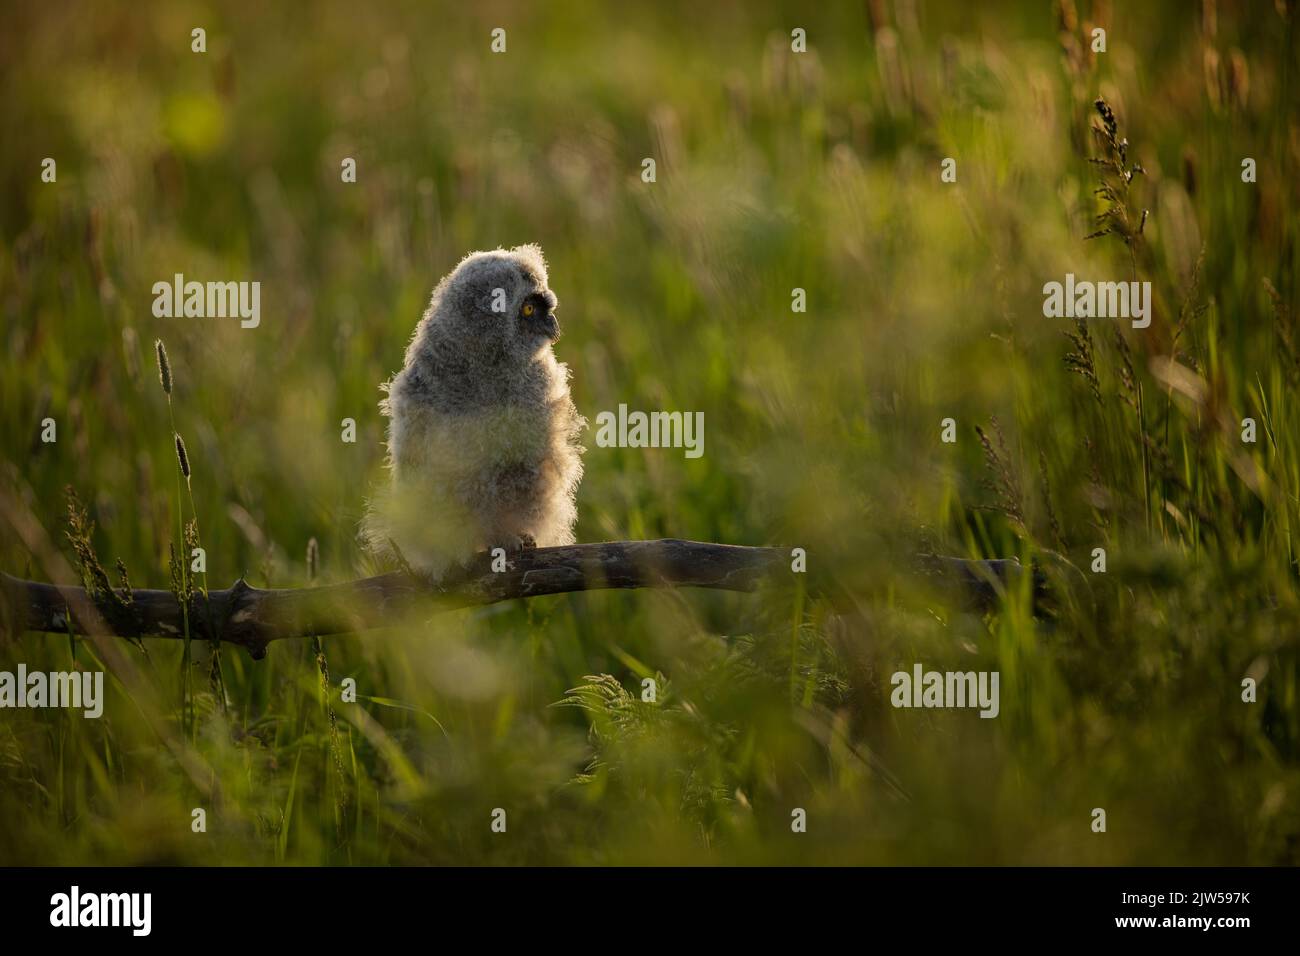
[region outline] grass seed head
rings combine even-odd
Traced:
[[[162,340],[158,339],[155,343],[156,356],[159,373],[160,383],[165,394],[170,396],[172,392],[173,378],[167,353]]]
[[[175,444],[178,461],[183,477],[189,482],[191,475],[191,468],[185,444],[182,438],[179,434],[175,434]]]
[[[1099,98],[1095,101],[1094,105],[1103,122],[1106,131],[1110,139],[1114,141],[1117,135],[1117,123],[1112,109],[1103,98]]]

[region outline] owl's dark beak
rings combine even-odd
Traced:
[[[554,342],[560,337],[560,328],[558,320],[553,312],[543,313],[539,312],[527,320],[535,331]]]

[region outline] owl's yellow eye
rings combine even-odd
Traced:
[[[531,303],[526,303],[522,309],[522,315],[525,317],[531,317],[535,311],[535,306]]]

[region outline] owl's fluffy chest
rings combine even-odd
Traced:
[[[501,387],[494,391],[490,382],[458,383],[451,377],[426,381],[418,378],[396,382],[391,394],[393,463],[399,479],[412,474],[442,474],[450,477],[464,477],[537,465],[550,453],[557,418],[568,404],[567,393],[548,394],[545,380],[515,379],[511,388]],[[436,394],[438,401],[427,400]]]

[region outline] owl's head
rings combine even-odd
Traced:
[[[558,339],[561,330],[554,313],[559,301],[549,288],[545,262],[539,245],[529,244],[506,250],[475,252],[465,257],[434,293],[433,318],[453,332],[460,341],[474,344],[484,350],[525,359],[532,357]]]

